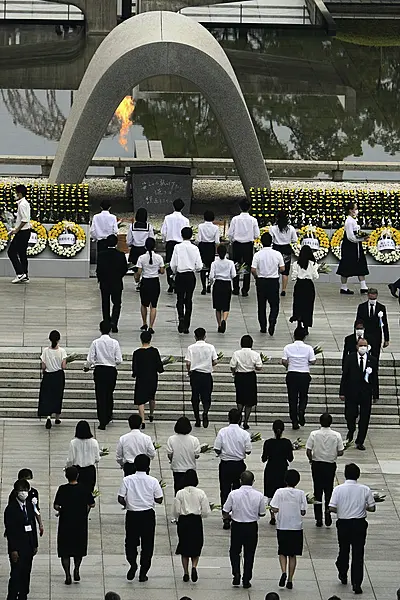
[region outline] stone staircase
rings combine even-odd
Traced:
[[[36,418],[40,378],[38,353],[20,350],[20,352],[0,352],[0,418],[21,417]],[[318,364],[313,367],[307,416],[307,423],[316,424],[321,413],[327,410],[333,415],[335,424],[344,424],[343,405],[338,396],[341,367],[341,360],[338,353],[332,353],[328,356],[318,356]],[[276,353],[258,376],[258,406],[252,418],[252,425],[271,423],[276,417],[288,422],[287,400],[284,369],[280,364],[280,357]],[[157,420],[173,421],[183,414],[187,414],[191,419],[190,386],[182,356],[176,362],[167,366],[164,374],[160,376],[157,398]],[[78,360],[68,365],[63,408],[63,418],[78,419],[96,419],[96,410],[92,373],[85,374],[82,370],[84,355],[80,354]],[[400,360],[394,357],[388,359],[386,354],[380,365],[380,400],[373,408],[370,424],[380,426],[400,426],[399,388]],[[213,400],[210,416],[213,422],[225,423],[228,410],[235,405],[235,392],[227,357],[215,368]],[[130,367],[130,356],[125,356],[125,362],[120,366],[115,396],[114,419],[126,419],[135,409],[133,405],[133,382]]]

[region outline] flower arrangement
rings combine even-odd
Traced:
[[[375,229],[369,236],[367,243],[367,250],[376,261],[387,264],[391,264],[398,261],[400,258],[400,231],[389,225]]]
[[[153,446],[155,450],[159,450],[162,446],[163,445],[156,443],[158,442],[153,441]]]
[[[27,256],[35,256],[42,252],[46,248],[48,236],[46,228],[42,224],[35,220],[31,220],[31,236],[27,250]]]
[[[102,447],[100,450],[100,455],[101,457],[108,456],[110,453],[110,448],[108,447]]]
[[[251,441],[252,443],[262,441],[261,433],[260,432],[256,432],[251,434]]]
[[[330,242],[331,250],[335,257],[341,260],[341,248],[344,235],[344,227],[340,227],[333,235]],[[363,239],[362,243],[365,251],[367,248],[367,241]]]
[[[255,239],[254,244],[255,250],[261,250],[263,247],[261,242],[261,238],[263,234],[268,232],[269,230],[269,226],[265,226],[265,227],[260,228],[260,235],[259,237]]]
[[[296,440],[292,442],[292,446],[294,451],[301,450],[299,449],[303,449],[306,447],[306,443],[300,438],[297,438]]]
[[[7,247],[8,241],[8,232],[6,227],[3,222],[0,221],[0,251],[2,251]]]
[[[200,453],[205,454],[213,451],[213,447],[206,443],[202,443],[200,447]]]
[[[324,229],[311,225],[307,225],[298,230],[298,242],[291,245],[296,256],[299,256],[302,245],[308,244],[311,248],[313,250],[314,256],[317,261],[323,259],[328,253],[330,244],[329,239]]]
[[[48,234],[49,244],[52,251],[59,256],[65,258],[69,258],[73,257],[85,247],[86,243],[86,234],[81,226],[69,221],[60,221],[51,228]],[[60,244],[59,237],[68,232],[74,236],[75,242],[68,246]]]

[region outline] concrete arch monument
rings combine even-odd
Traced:
[[[137,85],[147,78],[163,75],[174,75],[190,80],[207,99],[218,121],[231,152],[244,187],[248,191],[251,186],[269,187],[269,177],[254,128],[244,98],[234,71],[223,49],[208,31],[192,19],[171,12],[162,11],[141,14],[126,21],[114,29],[100,45],[86,71],[65,126],[50,174],[50,182],[76,183],[82,180],[104,132],[121,100]]]

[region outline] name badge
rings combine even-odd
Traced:
[[[30,525],[25,525],[25,531],[28,532],[32,532],[32,526]]]

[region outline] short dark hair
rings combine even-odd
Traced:
[[[199,483],[197,474],[196,470],[192,469],[188,469],[185,473],[183,477],[183,483],[184,487],[186,487],[190,486],[197,487],[198,483]]]
[[[241,412],[236,408],[232,408],[228,413],[228,417],[230,425],[231,424],[237,424],[240,422],[241,418]]]
[[[193,236],[193,231],[191,227],[183,227],[181,231],[181,235],[184,241],[185,240],[190,240]]]
[[[354,327],[355,329],[357,325],[362,325],[364,328],[364,321],[362,319],[358,318],[357,318],[354,323]]]
[[[68,481],[76,481],[78,478],[79,472],[77,467],[75,466],[70,466],[65,469],[65,476]]]
[[[131,414],[128,419],[128,422],[130,429],[140,429],[142,422],[142,418],[140,415],[136,414]]]
[[[227,248],[224,244],[220,244],[217,248],[217,252],[218,256],[222,259],[224,259],[227,253]]]
[[[173,206],[175,211],[180,211],[184,208],[185,204],[183,200],[180,198],[178,198],[173,201]]]
[[[204,213],[204,220],[209,222],[213,222],[215,218],[215,216],[214,212],[210,210],[206,210]]]
[[[368,289],[368,294],[378,295],[378,290],[376,288],[370,287]]]
[[[344,475],[346,480],[358,480],[361,474],[360,469],[355,463],[350,463],[345,466],[344,473]]]
[[[192,431],[192,427],[189,419],[185,416],[181,416],[176,422],[174,429],[175,433],[180,434],[187,435]]]
[[[17,479],[19,480],[15,481],[13,488],[15,492],[24,491],[28,491],[30,490],[30,486],[29,482],[25,479]]]
[[[57,345],[61,338],[61,337],[60,333],[56,330],[52,330],[49,335],[49,341],[51,342],[52,346],[52,348],[56,348]]]
[[[250,210],[251,205],[247,198],[243,198],[239,203],[239,207],[242,212],[246,212]]]
[[[142,454],[135,456],[134,464],[135,470],[141,472],[148,472],[150,469],[150,459],[147,455],[143,454]]]
[[[75,431],[75,437],[79,439],[89,439],[93,437],[90,427],[89,423],[85,420],[81,420],[77,423]]]
[[[22,194],[23,197],[26,197],[27,193],[27,188],[25,185],[21,184],[20,184],[16,186],[16,193],[18,194]]]
[[[294,331],[294,339],[297,340],[304,340],[307,334],[306,330],[305,328],[301,326],[297,326]]]
[[[105,199],[101,201],[100,205],[101,209],[105,210],[109,210],[111,207],[111,202],[109,200]]]
[[[121,600],[121,597],[116,592],[110,591],[108,592],[107,592],[105,596],[105,600]]]
[[[152,338],[152,334],[148,330],[141,332],[140,338],[142,343],[150,343]]]
[[[263,246],[263,247],[267,247],[271,246],[272,242],[272,237],[270,233],[269,232],[265,232],[261,237],[261,242]]]
[[[352,210],[357,206],[357,202],[353,201],[346,203],[346,213],[348,213]]]
[[[285,482],[287,486],[294,487],[300,482],[300,475],[298,471],[294,469],[288,469],[285,475]]]
[[[253,472],[249,471],[250,470],[246,470],[242,472],[240,476],[240,481],[242,485],[252,485],[254,481],[254,476]]]
[[[108,236],[106,240],[108,247],[116,247],[118,243],[118,239],[117,235],[113,234],[112,234]]]
[[[199,327],[194,330],[194,334],[196,339],[199,340],[203,340],[206,336],[206,331],[203,327]]]
[[[32,479],[33,477],[33,473],[31,469],[27,468],[22,468],[18,473],[18,479]]]
[[[279,595],[275,592],[270,592],[266,594],[265,599],[266,600],[280,600],[280,599]]]
[[[328,412],[324,413],[320,416],[320,425],[323,427],[329,427],[332,425],[332,421],[333,421],[332,417]]]
[[[242,348],[252,348],[253,346],[253,339],[250,335],[246,334],[247,335],[242,336],[241,341],[240,343]]]
[[[110,333],[112,327],[111,322],[107,320],[104,320],[100,322],[99,327],[101,333],[107,335]]]

